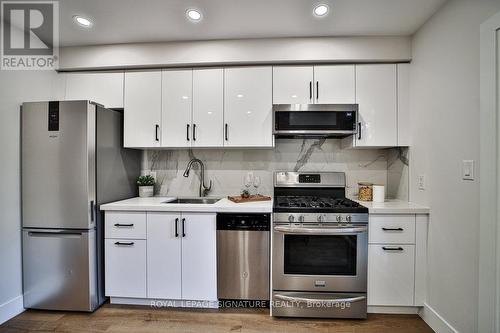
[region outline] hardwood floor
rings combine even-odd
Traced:
[[[96,332],[157,333],[166,332],[199,333],[226,332],[284,332],[359,333],[413,333],[434,332],[416,315],[392,315],[370,314],[367,320],[323,320],[271,318],[268,314],[268,309],[232,309],[210,310],[178,309],[154,309],[146,307],[123,306],[106,304],[92,314],[83,313],[55,312],[28,310],[0,326],[0,333],[41,332]]]

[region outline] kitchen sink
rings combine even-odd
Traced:
[[[168,204],[213,204],[219,201],[221,199],[219,198],[180,198],[170,201],[163,202],[163,203]]]

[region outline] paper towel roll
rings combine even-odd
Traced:
[[[385,186],[383,185],[373,185],[373,202],[384,202],[385,200]]]

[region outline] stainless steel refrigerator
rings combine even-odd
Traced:
[[[100,204],[132,197],[136,194],[135,178],[140,174],[140,151],[123,149],[123,114],[118,110],[110,110],[90,101],[62,101],[58,102],[36,102],[24,103],[21,110],[22,206],[23,268],[24,308],[56,310],[93,311],[105,301],[104,290],[104,265],[103,261],[104,225],[103,215],[99,209]]]

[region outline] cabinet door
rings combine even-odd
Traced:
[[[233,147],[273,147],[272,124],[272,71],[271,67],[249,67],[247,68],[229,68],[225,69],[224,119],[225,121],[224,138],[224,146]]]
[[[355,69],[354,65],[329,65],[327,66],[314,66],[314,95],[313,97],[316,104],[355,104]]]
[[[368,305],[389,306],[412,306],[414,303],[414,245],[388,245],[370,244],[368,252]]]
[[[361,125],[361,133],[356,134],[356,141],[355,145],[359,147],[384,147],[397,146],[397,109],[396,86],[396,65],[392,64],[378,64],[374,65],[356,65],[356,101],[359,105],[359,110],[358,121]]]
[[[105,239],[105,292],[106,296],[117,297],[123,297],[146,298],[146,240],[112,239]]]
[[[410,120],[409,81],[409,64],[397,64],[397,81],[398,117],[398,146],[410,146]]]
[[[224,87],[223,80],[224,73],[222,68],[214,69],[198,69],[193,71],[193,108],[192,131],[192,147],[223,147],[223,92]]]
[[[192,138],[191,133],[192,105],[192,69],[186,70],[165,70],[162,74],[162,147],[190,147]]]
[[[150,72],[129,72],[125,73],[124,97],[124,147],[130,147],[143,148],[160,146],[161,97],[161,72],[156,71]]]
[[[273,104],[308,104],[313,103],[313,66],[275,66],[273,69]]]
[[[114,73],[74,73],[66,74],[66,85],[65,100],[90,100],[103,105],[107,108],[123,108],[123,96],[124,74],[123,72],[118,72]]]
[[[181,299],[181,245],[180,222],[180,213],[147,212],[147,282],[148,298]]]
[[[186,214],[182,213],[182,220],[184,237],[182,239],[182,298],[186,300],[217,300],[217,273],[216,250],[216,214],[198,214],[194,213]]]

